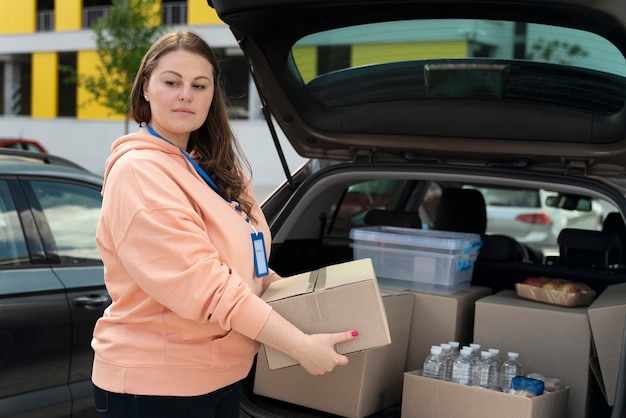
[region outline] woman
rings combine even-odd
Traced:
[[[95,326],[92,344],[95,354],[92,376],[96,406],[102,417],[239,417],[239,381],[248,374],[260,343],[279,349],[297,360],[312,375],[322,374],[349,361],[334,350],[335,344],[357,337],[356,331],[328,334],[306,335],[275,312],[258,295],[279,276],[269,269],[264,251],[269,252],[270,231],[242,169],[244,160],[229,125],[216,56],[206,42],[193,32],[176,32],[165,35],[154,43],[144,57],[132,88],[130,100],[132,116],[140,125],[139,131],[116,139],[106,165],[102,210],[97,232],[97,242],[105,268],[105,280],[112,302]]]

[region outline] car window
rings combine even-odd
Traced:
[[[365,225],[365,214],[373,209],[418,212],[423,221],[428,221],[433,212],[433,203],[437,202],[438,190],[430,187],[430,183],[403,179],[378,179],[356,183],[350,186],[338,197],[329,210],[325,230],[327,236],[339,238],[347,238],[352,228],[360,227]]]
[[[364,219],[367,212],[373,209],[402,210],[407,211],[418,210],[424,229],[434,228],[434,220],[442,190],[447,187],[471,188],[480,191],[485,200],[487,219],[486,233],[491,235],[500,234],[509,236],[523,244],[529,245],[541,252],[546,256],[558,255],[558,237],[562,229],[571,228],[602,231],[604,221],[610,212],[619,212],[615,206],[601,199],[562,195],[553,190],[493,186],[489,185],[463,184],[446,185],[433,181],[411,181],[400,179],[383,179],[356,183],[345,189],[343,194],[338,197],[329,211],[330,215],[326,223],[326,237],[344,238],[349,235],[350,229],[365,226]],[[574,206],[563,203],[573,198],[580,199],[578,205]]]
[[[406,181],[395,179],[384,179],[380,180],[373,180],[357,183],[350,186],[338,198],[330,209],[331,216],[327,220],[327,224],[326,228],[328,235],[336,237],[348,237],[351,228],[363,226],[365,214],[370,210],[375,209],[392,209],[396,207]]]
[[[56,246],[55,250],[62,264],[72,264],[91,263],[101,260],[95,242],[96,228],[101,206],[101,195],[98,189],[81,186],[76,184],[51,181],[32,181],[32,187],[41,207],[50,229]]]
[[[618,95],[608,93],[613,76],[626,76],[626,59],[611,41],[596,34],[577,29],[518,21],[471,19],[422,19],[384,22],[346,27],[308,35],[296,42],[292,49],[292,59],[300,80],[312,96],[327,106],[353,105],[388,100],[450,99],[459,98],[551,103],[599,111],[620,111],[623,105]],[[576,90],[571,88],[571,77],[576,73],[584,73],[586,82],[578,82]]]
[[[29,256],[22,228],[9,190],[8,185],[5,181],[0,181],[0,267],[17,265],[29,262]]]
[[[488,206],[507,206],[524,207],[537,208],[541,206],[539,192],[539,190],[502,188],[486,188],[484,187],[479,189],[483,195],[485,201]]]
[[[487,215],[487,222],[486,233],[507,235],[514,238],[519,242],[540,249],[546,256],[559,255],[558,236],[563,229],[569,228],[599,231],[603,229],[603,223],[609,213],[619,211],[614,205],[601,199],[559,193],[552,190],[503,187],[479,185],[464,185],[465,188],[472,188],[480,191],[485,199]]]

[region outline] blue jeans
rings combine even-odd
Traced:
[[[198,418],[238,418],[240,414],[240,399],[241,383],[236,383],[204,395],[186,397],[166,396],[154,396],[122,394],[105,391],[94,385],[94,400],[97,411],[102,418]]]

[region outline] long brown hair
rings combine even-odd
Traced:
[[[179,31],[166,34],[153,43],[145,55],[138,70],[130,95],[130,108],[133,119],[139,123],[149,122],[152,116],[149,103],[144,98],[144,84],[150,77],[160,58],[167,53],[177,50],[185,50],[205,57],[212,65],[214,72],[214,96],[206,119],[200,128],[190,134],[187,152],[195,151],[198,163],[211,177],[220,189],[225,198],[237,201],[245,212],[254,220],[252,213],[253,204],[249,196],[245,194],[246,182],[245,173],[252,174],[250,166],[231,128],[228,117],[226,100],[222,82],[220,64],[214,51],[200,36],[190,31]]]

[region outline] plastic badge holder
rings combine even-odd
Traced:
[[[375,226],[351,229],[350,235],[355,259],[371,258],[378,280],[382,285],[430,293],[449,294],[470,287],[473,267],[482,243],[478,234],[465,233],[384,226]]]

